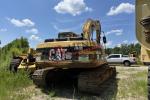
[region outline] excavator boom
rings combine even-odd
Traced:
[[[100,40],[101,36],[100,38],[101,32],[101,25],[99,21],[98,20],[94,20],[90,19],[86,21],[83,27],[83,37],[88,40],[90,41],[93,40],[93,32],[96,31],[96,41],[99,45],[100,44]]]

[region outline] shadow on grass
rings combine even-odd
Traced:
[[[55,82],[55,86],[52,86],[52,88],[41,88],[41,91],[46,94],[50,96],[51,97],[58,97],[70,99],[85,100],[102,100],[100,99],[107,100],[115,100],[117,92],[118,87],[117,82],[118,84],[119,79],[115,78],[112,78],[108,80],[103,83],[100,87],[102,88],[101,91],[100,90],[98,94],[95,94],[85,93],[78,91],[78,89],[76,84],[77,82],[73,80],[65,80],[58,83],[56,84]]]

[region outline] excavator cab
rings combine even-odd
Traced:
[[[58,35],[58,37],[59,39],[64,38],[70,38],[68,37],[73,38],[78,37],[80,36],[73,32],[60,32]]]

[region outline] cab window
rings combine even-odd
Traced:
[[[112,55],[107,58],[120,58],[120,55]]]

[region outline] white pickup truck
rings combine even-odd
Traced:
[[[136,63],[136,61],[135,57],[129,57],[128,55],[116,54],[112,54],[106,57],[108,63],[111,64],[124,64],[124,66],[130,66],[132,64]]]

